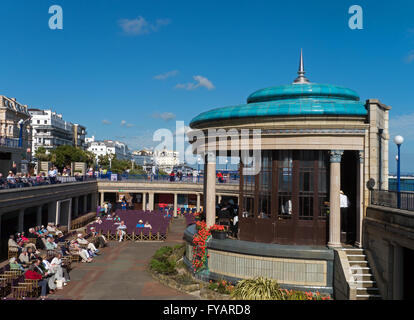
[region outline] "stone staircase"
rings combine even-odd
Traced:
[[[353,275],[354,280],[357,287],[356,300],[380,300],[381,296],[375,280],[363,249],[357,248],[345,248],[341,249],[346,253],[350,267],[351,272]]]

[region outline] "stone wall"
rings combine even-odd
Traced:
[[[385,299],[399,299],[401,295],[401,286],[403,282],[401,266],[402,264],[402,248],[408,248],[414,251],[414,212],[395,209],[377,206],[371,206],[367,208],[367,212],[363,227],[364,247],[370,265],[382,297]]]

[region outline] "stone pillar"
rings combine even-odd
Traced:
[[[393,291],[393,295],[392,299],[395,300],[402,300],[403,298],[404,287],[403,278],[403,251],[402,247],[397,244],[393,244],[393,267],[392,276],[393,288],[392,293]]]
[[[206,156],[207,170],[205,174],[206,181],[204,193],[205,199],[205,205],[206,219],[207,227],[211,227],[215,224],[216,210],[216,159],[214,153],[209,152]]]
[[[91,193],[91,210],[89,211],[96,211],[97,207],[97,194],[98,193],[95,192]]]
[[[198,192],[197,194],[197,207],[196,208],[197,212],[200,212],[200,200],[201,196]]]
[[[362,247],[362,230],[364,211],[364,151],[362,150],[358,152],[358,158],[359,160],[357,164],[357,195],[356,193],[357,200],[357,204],[356,213],[357,217],[356,222],[356,240],[355,245],[358,247]]]
[[[83,208],[82,212],[83,214],[87,213],[87,195],[84,195],[83,198]]]
[[[57,202],[55,201],[48,203],[48,222],[51,222],[56,223],[56,216]]]
[[[78,217],[79,211],[79,197],[74,197],[73,200],[74,201],[73,208],[73,216],[74,218]]]
[[[104,203],[104,192],[101,192],[100,195],[100,206],[103,207]]]
[[[177,217],[178,203],[178,197],[177,193],[174,193],[174,211],[173,216],[176,217]]]
[[[144,192],[142,195],[142,209],[145,210],[147,209],[146,193]]]
[[[37,207],[36,216],[36,226],[41,226],[42,222],[42,207],[41,205]]]
[[[154,210],[154,194],[155,193],[151,192],[149,194],[149,201],[148,199],[149,205],[149,210],[152,211]]]
[[[24,208],[19,210],[18,219],[18,232],[23,232],[24,230],[24,213],[25,209]]]
[[[330,152],[330,203],[329,226],[329,239],[328,246],[333,247],[341,247],[340,234],[341,236],[341,227],[340,204],[340,169],[341,159],[343,152],[342,150],[334,150]]]

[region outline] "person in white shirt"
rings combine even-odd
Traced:
[[[97,254],[99,251],[95,246],[93,243],[91,243],[85,239],[81,233],[79,233],[78,236],[77,241],[78,243],[83,245],[87,245],[87,248],[93,252],[91,253]]]
[[[117,233],[119,237],[119,242],[121,242],[122,241],[125,234],[126,234],[125,229],[126,231],[127,227],[124,223],[124,221],[121,221],[120,225],[117,228]]]
[[[56,280],[63,280],[64,284],[65,286],[66,284],[66,282],[70,281],[69,274],[66,267],[62,265],[62,259],[61,261],[62,256],[59,252],[52,260],[50,264],[52,269],[53,270],[54,270],[56,276]]]
[[[341,231],[346,233],[347,231],[348,233],[348,208],[349,208],[351,203],[350,202],[348,198],[341,189],[340,194],[340,201],[341,221]]]

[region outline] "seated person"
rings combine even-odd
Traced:
[[[28,268],[31,263],[30,260],[29,256],[27,252],[27,249],[23,248],[21,253],[18,258],[18,261],[25,269]]]
[[[43,299],[47,298],[46,297],[47,287],[47,280],[43,279],[44,272],[43,274],[43,272],[39,266],[37,266],[41,263],[37,260],[36,264],[31,265],[29,269],[25,272],[24,277],[25,275],[25,279],[38,280],[38,283],[41,288],[41,294],[40,298]],[[50,288],[51,292],[52,294],[54,289],[54,288]]]
[[[87,251],[87,250],[81,248],[78,243],[74,240],[71,240],[70,243],[69,250],[72,255],[79,255],[82,259],[81,261],[84,263],[88,263],[92,262],[92,259]]]
[[[117,214],[114,219],[114,221],[119,222],[121,222],[121,219]]]
[[[108,214],[106,218],[106,220],[113,220],[112,216],[109,214]]]
[[[67,268],[61,260],[62,256],[60,253],[57,253],[50,263],[50,265],[52,269],[55,273],[56,280],[62,280],[64,284],[66,286],[66,282],[70,281],[69,273]]]
[[[34,252],[32,247],[25,248],[27,249],[27,254],[29,258],[29,261],[32,262],[38,258],[37,254]]]
[[[144,227],[145,228],[147,228],[152,229],[151,223],[150,225],[148,221],[146,221]]]
[[[126,233],[127,226],[124,223],[124,221],[121,221],[120,225],[117,228],[117,233],[119,237],[119,241],[120,243],[123,239],[123,238]]]
[[[92,237],[96,237],[97,238],[99,243],[99,247],[103,247],[107,246],[107,242],[106,238],[102,235],[99,235],[96,231],[94,227],[90,227],[92,228],[90,229]]]
[[[82,245],[86,245],[88,249],[92,251],[92,253],[96,255],[99,251],[95,246],[93,243],[91,243],[85,239],[84,238],[84,237],[80,232],[77,236],[77,243],[81,244]]]
[[[14,235],[10,235],[8,243],[8,247],[9,251],[17,252],[19,255],[22,251],[22,247],[15,241],[15,237]]]
[[[25,270],[22,265],[18,263],[15,257],[14,257],[9,260],[10,270],[19,270],[23,271]]]
[[[51,251],[51,250],[56,251],[61,251],[58,249],[58,245],[54,242],[54,240],[52,236],[48,236],[46,242],[45,246],[46,250]]]
[[[136,228],[144,228],[144,224],[142,220],[139,220],[136,226]]]
[[[99,217],[98,216],[95,222],[98,224],[102,224],[103,220],[102,222],[102,219]]]

